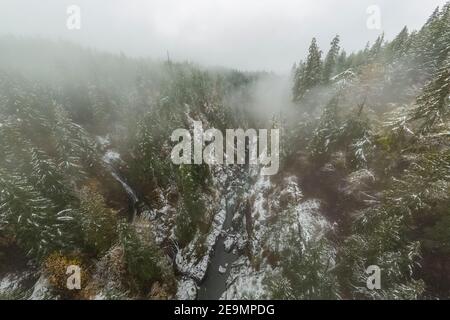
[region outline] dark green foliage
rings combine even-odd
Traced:
[[[326,162],[333,151],[338,138],[340,125],[337,107],[338,108],[339,99],[337,95],[327,104],[323,112],[316,130],[313,135],[312,139],[308,148],[314,161],[320,166]]]
[[[63,175],[59,172],[57,167],[53,160],[41,150],[35,147],[31,148],[31,159],[32,171],[30,175],[30,182],[39,189],[41,193],[50,199],[61,208],[70,203],[76,203],[75,197],[66,184],[66,180]]]
[[[321,83],[322,79],[322,69],[323,69],[321,57],[322,53],[319,49],[315,38],[313,38],[310,46],[308,56],[304,66],[302,64],[299,66],[299,70],[296,76],[296,80],[295,85],[293,89],[293,95],[294,101],[300,101],[304,96],[310,89]]]
[[[421,131],[423,133],[427,133],[437,126],[447,126],[450,114],[450,55],[449,58],[444,62],[442,66],[437,72],[432,81],[430,81],[424,89],[422,94],[417,99],[417,105],[413,111],[411,117],[411,121],[420,121]]]
[[[410,33],[406,27],[390,42],[386,42],[383,35],[365,49],[347,56],[343,53],[337,57],[337,72],[351,68],[355,75],[349,83],[339,84],[340,99],[323,104],[322,116],[314,124],[314,130],[301,139],[308,141],[310,164],[306,171],[328,168],[322,175],[356,177],[356,170],[366,169],[374,175],[370,186],[358,180],[346,180],[349,185],[336,186],[332,200],[348,197],[348,187],[355,187],[360,198],[330,203],[340,220],[342,230],[340,236],[343,243],[338,246],[335,274],[341,287],[338,292],[345,298],[394,299],[414,299],[426,297],[448,297],[450,282],[448,276],[448,256],[449,187],[448,174],[449,170],[448,147],[450,101],[450,84],[448,55],[449,45],[449,3],[441,9],[437,9],[420,31]],[[365,270],[371,263],[382,268],[382,289],[370,291],[365,287]],[[284,276],[275,287],[276,295],[284,298],[282,286],[291,288]],[[294,101],[297,96],[300,79],[296,74],[294,78]],[[328,188],[325,199],[329,199],[333,188]],[[303,72],[305,66],[300,66],[295,72]],[[340,160],[340,154],[345,155],[345,161]],[[318,90],[318,84],[309,90]]]
[[[353,270],[364,270],[369,264],[376,264],[384,270],[383,291],[375,293],[366,290],[360,293],[367,297],[375,294],[375,298],[418,298],[426,289],[430,290],[430,283],[427,288],[422,281],[417,281],[414,275],[420,267],[421,256],[428,256],[432,251],[435,259],[441,254],[446,254],[449,247],[449,233],[441,227],[447,225],[449,214],[449,180],[445,173],[450,167],[450,160],[447,151],[443,153],[432,153],[417,157],[407,170],[398,178],[393,178],[378,205],[369,208],[361,212],[353,227],[353,235],[347,239],[343,248],[342,262],[341,266],[349,272]],[[360,282],[364,275],[356,273],[353,280],[354,284]]]
[[[177,216],[175,222],[175,236],[177,240],[180,247],[182,248],[189,244],[193,240],[195,236],[197,231],[197,227],[188,211],[185,209],[183,204],[180,204],[177,211]]]
[[[347,62],[347,52],[346,54],[345,50],[342,50],[336,60],[336,73],[338,74],[348,69],[349,66]]]
[[[386,47],[386,59],[388,63],[398,62],[406,55],[410,47],[411,42],[409,37],[409,33],[406,25],[402,30]]]
[[[266,279],[272,299],[305,300],[316,299],[334,299],[339,298],[336,278],[331,269],[332,258],[326,255],[329,248],[324,240],[304,244],[300,239],[294,237],[290,243],[291,247],[282,253],[280,264],[284,267],[282,274],[276,274]]]
[[[429,18],[427,22],[418,33],[414,36],[411,48],[411,53],[414,64],[414,68],[411,72],[411,75],[416,79],[427,78],[436,72],[442,62],[447,58],[449,47],[449,41],[448,32],[450,24],[450,5],[446,4],[440,11],[438,7]]]
[[[362,109],[357,112],[351,111],[351,114],[346,114],[342,115],[342,107],[339,103],[339,96],[335,95],[325,107],[314,132],[310,140],[308,147],[311,159],[315,166],[320,167],[330,160],[330,156],[336,151],[340,151],[344,152],[349,168],[356,169],[366,167],[373,147],[372,136],[368,119],[361,112]]]
[[[340,39],[338,35],[336,35],[336,37],[332,40],[330,49],[327,54],[324,61],[323,70],[323,83],[325,84],[329,83],[331,76],[335,73],[337,65],[337,61],[339,53],[340,48],[339,45]]]
[[[178,171],[177,184],[179,188],[182,203],[178,212],[176,223],[176,234],[181,246],[186,245],[195,235],[198,229],[203,227],[205,224],[206,204],[203,195],[207,190],[209,182],[209,168],[205,165],[198,166],[186,165],[180,165]]]
[[[380,57],[383,53],[382,48],[383,50],[384,40],[384,34],[381,34],[376,40],[372,46],[369,50],[366,50],[368,62],[372,62],[375,61],[380,58]]]
[[[92,252],[97,255],[104,253],[107,250],[113,245],[117,237],[116,228],[117,230],[117,217],[115,212],[107,207],[102,196],[96,192],[86,187],[80,191],[80,199],[79,216],[77,217],[81,222],[81,227],[84,239],[83,238],[84,245],[88,252]]]
[[[18,244],[30,257],[39,259],[43,257],[47,254],[56,250],[64,250],[73,248],[76,235],[77,226],[77,222],[74,218],[74,210],[70,208],[64,210],[58,211],[56,205],[49,199],[45,197],[30,184],[26,177],[15,174],[8,174],[2,170],[0,178],[0,187],[1,191],[0,204],[0,217],[1,227],[16,240]]]
[[[133,227],[126,223],[119,223],[119,231],[120,243],[122,244],[124,252],[124,259],[127,271],[131,279],[133,286],[140,290],[149,290],[153,282],[160,280],[163,274],[163,271],[160,266],[161,263],[164,258],[158,248],[152,242],[144,242],[136,232]]]
[[[177,115],[178,113],[170,110],[168,104],[164,103],[157,106],[142,119],[139,123],[135,147],[136,155],[137,156],[133,168],[136,172],[138,179],[142,180],[146,179],[150,181],[154,180],[158,183],[163,186],[167,185],[174,177],[171,173],[172,165],[170,159],[170,151],[169,146],[164,138],[170,136],[171,131],[170,128],[176,128],[181,127],[181,120]]]

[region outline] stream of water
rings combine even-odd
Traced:
[[[114,162],[120,159],[120,155],[117,153],[110,150],[105,153],[103,160],[106,167],[110,172],[113,178],[118,182],[119,182],[122,187],[128,196],[133,213],[133,219],[137,212],[137,206],[139,199],[135,192],[128,184],[117,172],[114,166]]]
[[[226,216],[222,227],[222,231],[217,240],[214,246],[213,253],[210,259],[207,271],[198,291],[197,299],[202,300],[218,300],[222,295],[226,289],[226,281],[230,272],[232,263],[239,257],[231,252],[233,251],[227,252],[225,249],[224,243],[228,233],[231,231],[234,212],[234,206],[230,206],[227,198],[226,201]],[[120,159],[119,155],[112,154],[112,156],[107,154],[104,158],[105,165],[106,165],[114,179],[119,182],[127,194],[133,207],[133,214],[135,217],[139,200],[135,192],[127,183],[116,171],[113,164],[113,159]]]
[[[197,297],[198,300],[218,300],[226,289],[226,281],[228,277],[232,263],[238,258],[238,256],[225,250],[224,242],[231,227],[234,207],[228,205],[228,199],[226,202],[226,215],[222,230],[223,230],[215,244],[213,254],[210,260],[206,274],[200,286]]]

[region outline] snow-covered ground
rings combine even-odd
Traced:
[[[197,293],[198,287],[196,283],[193,279],[187,277],[183,277],[179,282],[178,280],[178,285],[176,297],[179,300],[195,300]]]
[[[36,274],[30,270],[17,273],[6,273],[0,280],[0,299],[22,299],[37,300],[57,298],[50,293],[50,285],[46,277],[42,275],[36,279]]]
[[[207,235],[205,243],[206,248],[205,255],[198,260],[195,253],[199,241],[201,241],[201,237],[198,233],[195,239],[186,247],[178,251],[175,260],[176,265],[178,270],[184,274],[198,281],[203,280],[207,269],[211,253],[219,235],[222,230],[222,226],[226,215],[225,202],[223,199],[222,204],[223,206],[215,216],[210,233]]]
[[[265,273],[271,270],[270,266],[266,265],[265,270],[255,271],[247,257],[241,256],[231,267],[231,271],[227,281],[227,289],[220,298],[223,299],[229,300],[250,299],[267,299],[265,289],[263,283]]]
[[[242,219],[241,227],[236,235],[230,235],[226,241],[227,250],[236,243],[241,250],[245,247],[250,248],[250,255],[241,255],[238,260],[233,263],[227,281],[227,289],[221,297],[223,299],[261,299],[270,298],[264,283],[264,279],[279,267],[272,266],[267,259],[267,251],[278,254],[293,244],[289,243],[291,234],[299,235],[304,243],[319,240],[331,226],[320,212],[320,202],[316,199],[305,199],[295,176],[285,178],[280,184],[273,184],[268,176],[258,176],[255,182],[243,199],[250,199],[250,216],[248,220],[243,212],[236,219]]]
[[[50,284],[49,284],[48,280],[45,276],[41,275],[41,276],[35,284],[33,288],[33,292],[29,298],[31,300],[43,300],[51,298]]]
[[[0,281],[0,295],[7,295],[11,294],[15,291],[20,288],[20,283],[23,279],[23,275],[21,274],[11,273],[7,273]]]

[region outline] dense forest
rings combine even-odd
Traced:
[[[335,37],[324,55],[313,38],[306,57],[294,65],[289,78],[270,73],[200,67],[192,63],[141,59],[101,52],[61,41],[9,36],[0,36],[0,299],[194,299],[199,298],[260,299],[450,299],[450,3],[435,10],[419,31],[403,29],[390,42],[381,35],[361,51],[348,53],[340,47],[340,36]],[[178,128],[192,128],[193,121],[201,121],[206,128],[278,128],[281,132],[280,169],[277,175],[263,177],[258,166],[202,165],[174,165],[171,160],[171,133]],[[366,268],[372,264],[381,267],[381,289],[371,290],[366,287]],[[68,290],[66,268],[71,264],[81,267],[82,289]],[[263,102],[271,106],[258,110]],[[214,262],[220,254],[224,261]]]

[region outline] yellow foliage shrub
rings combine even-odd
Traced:
[[[83,284],[87,282],[88,278],[88,274],[87,269],[83,264],[80,258],[75,256],[69,257],[55,252],[48,256],[45,261],[43,267],[44,273],[48,279],[49,282],[56,291],[61,294],[65,296],[72,297],[76,296],[80,291],[76,289],[70,290],[67,286],[67,281],[71,274],[72,273],[67,274],[68,267],[72,265],[79,266],[81,274],[80,273],[81,283],[81,290],[83,289]]]

